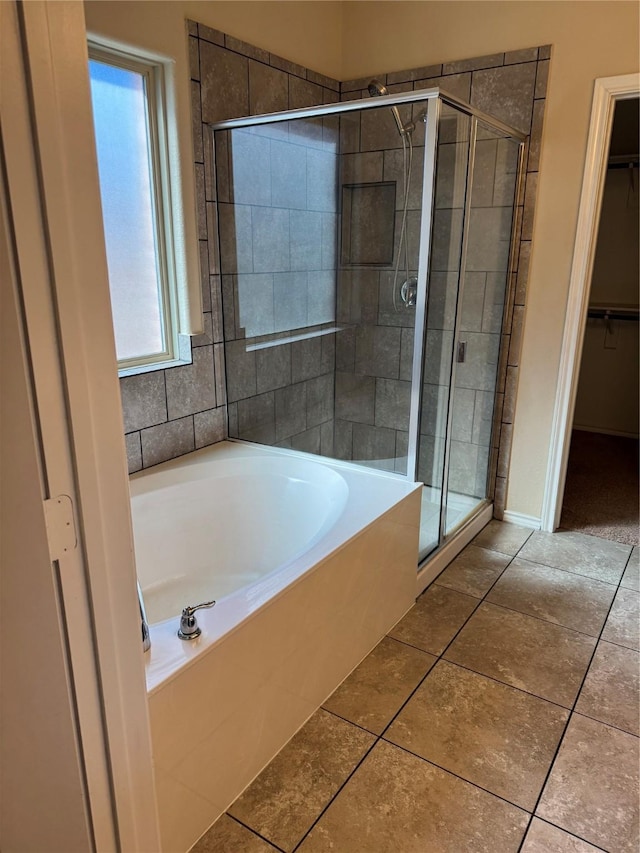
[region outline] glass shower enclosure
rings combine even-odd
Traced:
[[[212,126],[222,291],[230,437],[299,450],[369,466],[423,483],[420,561],[438,548],[491,500],[495,476],[494,419],[502,327],[506,311],[515,204],[523,158],[524,136],[436,88],[268,115],[227,120]]]

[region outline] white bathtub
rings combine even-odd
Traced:
[[[131,491],[137,567],[151,626],[152,649],[145,655],[163,851],[186,851],[242,791],[315,710],[415,601],[421,487],[389,474],[369,472],[352,464],[320,461],[305,454],[225,441],[131,477]],[[202,636],[189,643],[176,637],[181,607],[216,598],[216,607],[197,613]]]

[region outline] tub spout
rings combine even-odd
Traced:
[[[150,634],[144,604],[142,593],[139,582],[137,582],[137,586],[139,606],[141,622],[141,631],[143,650],[145,652],[149,650],[151,646]]]
[[[180,620],[180,627],[177,633],[179,638],[183,640],[192,640],[197,638],[201,634],[201,630],[198,625],[194,613],[200,609],[213,607],[217,602],[211,600],[192,607],[188,606],[183,609]]]

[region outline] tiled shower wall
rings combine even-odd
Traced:
[[[400,241],[404,201],[403,183],[404,157],[402,139],[391,111],[385,107],[343,115],[341,119],[340,182],[342,189],[342,248],[337,280],[337,321],[341,329],[336,336],[336,394],[335,451],[339,459],[370,461],[378,467],[406,473],[415,308],[405,306],[399,297],[399,288],[407,277],[404,241]],[[416,130],[411,134],[413,156],[407,207],[408,271],[410,276],[417,275],[422,197],[424,141],[424,124],[416,120]],[[352,229],[362,244],[354,254],[346,237]],[[399,107],[402,122],[406,125],[412,118],[411,105]],[[392,237],[384,252],[379,251],[383,241],[374,237],[386,233]],[[414,115],[424,110],[425,103],[413,107]],[[400,260],[396,285],[395,265]]]
[[[344,100],[367,95],[368,78],[342,84],[210,28],[189,21],[193,127],[204,320],[204,334],[192,340],[194,364],[121,379],[121,386],[130,472],[151,466],[226,437],[227,384],[224,368],[224,340],[239,340],[233,300],[226,299],[227,311],[223,318],[222,289],[233,283],[221,279],[215,197],[216,193],[207,123],[233,117]],[[536,184],[550,48],[543,47],[376,76],[393,92],[438,85],[513,125],[531,133],[525,193],[518,206],[520,240],[500,356],[495,461],[497,472],[495,496],[496,515],[501,517],[504,507],[525,299]],[[246,366],[250,387],[255,368],[256,393],[242,398],[249,401],[260,394],[258,381],[291,369],[291,384],[262,392],[264,407],[248,404],[246,428],[269,428],[272,411],[275,432],[279,410],[283,424],[292,416],[298,423],[279,428],[280,442],[329,454],[333,437],[333,401],[327,403],[328,387],[308,388],[306,383],[333,374],[336,365],[333,335],[303,341],[294,353],[295,344],[287,344],[276,365],[260,365],[255,352]],[[322,420],[307,430],[309,408],[317,410],[323,408]],[[400,333],[401,351],[410,347],[408,323]],[[292,406],[303,395],[307,401],[303,419]],[[395,452],[402,450],[402,430],[395,429]],[[383,288],[377,293],[383,310],[386,298]],[[407,381],[399,371],[398,382]]]
[[[393,93],[437,86],[512,126],[530,135],[523,192],[517,200],[515,233],[516,239],[515,261],[507,296],[508,300],[498,362],[498,382],[491,466],[490,483],[495,481],[494,514],[500,519],[504,513],[518,378],[518,370],[524,314],[542,128],[551,47],[544,46],[386,74],[372,74]],[[368,77],[341,83],[341,101],[367,96]],[[484,397],[476,394],[474,402],[465,415],[474,436],[473,424],[486,421],[486,407]]]
[[[288,122],[216,134],[216,175],[212,174],[211,137],[206,124],[228,118],[337,102],[339,83],[200,25],[197,38],[191,35],[193,104],[195,113],[196,161],[202,137],[203,169],[204,202],[210,237],[207,250],[211,275],[221,275],[223,302],[229,436],[331,456],[333,448],[335,341],[332,333],[286,343],[286,336],[297,329],[320,328],[335,321],[335,262],[336,200],[330,176],[335,172],[337,121],[330,119],[293,124]],[[219,214],[219,252],[215,241],[215,200]]]

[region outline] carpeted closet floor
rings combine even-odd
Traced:
[[[638,440],[583,431],[573,430],[567,477],[560,527],[632,545],[639,545],[639,503]]]

